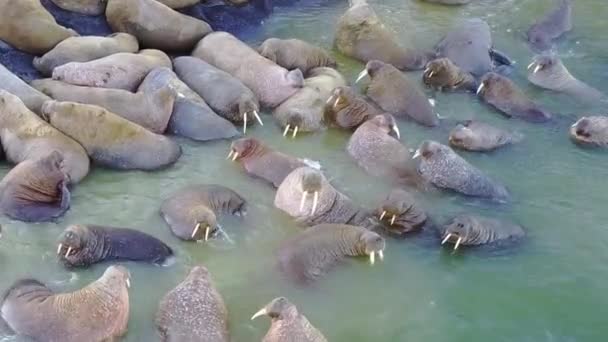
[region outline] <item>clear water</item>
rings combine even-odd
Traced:
[[[461,210],[513,220],[526,228],[529,238],[518,248],[495,256],[468,250],[453,254],[420,236],[388,243],[385,261],[373,267],[361,259],[338,269],[311,288],[297,289],[279,279],[274,268],[274,253],[281,241],[299,230],[290,219],[273,207],[274,189],[245,175],[236,165],[224,160],[229,145],[228,141],[201,144],[179,139],[185,153],[174,167],[158,173],[118,172],[96,169],[73,192],[72,209],[56,224],[26,224],[2,219],[4,237],[0,242],[0,288],[5,288],[17,279],[31,275],[63,291],[78,289],[100,276],[107,264],[71,273],[60,266],[55,258],[56,238],[69,223],[91,223],[138,228],[163,239],[177,251],[177,263],[167,268],[127,263],[133,277],[131,292],[131,317],[126,341],[156,341],[153,319],[161,296],[183,279],[191,266],[202,263],[210,269],[230,311],[230,332],[234,341],[260,341],[269,326],[268,320],[249,321],[249,317],[273,297],[285,295],[332,341],[605,341],[608,330],[606,323],[608,299],[605,291],[608,278],[608,209],[608,163],[605,152],[579,149],[568,140],[567,128],[577,116],[588,113],[605,113],[604,108],[586,108],[568,98],[532,87],[525,79],[525,68],[532,55],[521,38],[531,22],[549,6],[551,0],[482,0],[463,7],[443,7],[412,0],[370,1],[402,43],[431,48],[441,34],[462,18],[479,16],[490,22],[496,46],[517,61],[513,79],[531,96],[562,116],[556,124],[536,125],[505,119],[468,94],[428,94],[437,100],[437,112],[451,120],[476,118],[524,133],[527,137],[521,144],[490,154],[462,153],[467,160],[508,185],[515,199],[507,206],[490,206],[449,194],[419,194],[419,200],[438,222]],[[236,244],[186,244],[173,237],[157,212],[162,199],[179,188],[192,183],[218,183],[233,188],[247,198],[251,206],[246,220],[230,219],[221,222]],[[285,140],[270,116],[265,116],[266,126],[252,128],[250,132],[281,151],[321,161],[334,185],[363,205],[375,205],[390,188],[382,179],[369,177],[343,152],[349,134],[332,130]],[[573,75],[608,93],[607,9],[603,0],[577,0],[574,12],[574,31],[558,44],[558,52]],[[335,22],[347,6],[346,1],[304,1],[293,8],[279,8],[248,41],[254,44],[270,36],[301,38],[331,49]],[[425,138],[446,142],[449,125],[431,130],[401,121],[402,140],[413,149]],[[339,56],[340,70],[352,81],[363,65]],[[407,75],[419,80],[419,71]]]

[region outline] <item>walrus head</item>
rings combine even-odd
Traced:
[[[113,265],[108,267],[102,276],[99,281],[103,283],[108,287],[114,289],[118,288],[122,288],[122,286],[126,286],[127,290],[131,285],[131,277],[130,273],[126,267],[118,265]]]
[[[246,134],[246,130],[248,122],[252,123],[254,119],[257,120],[260,125],[263,126],[263,122],[260,117],[258,112],[259,110],[259,105],[254,100],[247,96],[242,96],[238,103],[238,108],[240,116],[241,114],[241,119],[243,123],[243,134]]]
[[[288,116],[285,120],[286,125],[285,125],[283,133],[283,135],[285,138],[291,129],[292,131],[292,138],[296,138],[299,128],[303,126],[304,120],[302,114],[296,111],[291,111],[288,115]]]
[[[74,265],[79,258],[86,257],[86,252],[95,249],[95,244],[99,241],[91,234],[93,234],[85,225],[72,225],[67,227],[60,237],[57,252],[59,259]],[[93,246],[87,246],[90,242]]]
[[[385,239],[378,234],[372,231],[364,230],[356,244],[355,249],[361,253],[368,256],[372,265],[375,263],[375,258],[376,254],[379,256],[380,260],[384,260]]]
[[[191,236],[190,236],[192,240],[201,241],[208,241],[210,237],[215,237],[221,231],[217,223],[217,218],[215,214],[212,210],[205,206],[198,206],[191,209],[190,217],[193,217],[194,219]]]
[[[604,146],[608,144],[608,118],[601,116],[591,116],[587,117],[582,117],[570,127],[570,136],[573,141],[582,145],[597,146]]]
[[[427,141],[422,142],[419,148],[415,152],[412,158],[415,159],[420,157],[423,161],[427,161],[436,158],[438,158],[445,154],[452,152],[448,147],[437,142],[429,140],[425,140]]]
[[[273,320],[278,320],[286,318],[290,316],[293,317],[297,314],[297,308],[289,300],[284,297],[279,297],[274,299],[264,307],[254,314],[251,318],[253,320],[261,316],[265,315],[269,317]]]
[[[382,203],[376,212],[379,217],[380,221],[384,223],[388,232],[397,235],[402,235],[419,229],[423,226],[427,219],[426,213],[418,207],[413,197],[407,192],[401,189],[397,189],[392,191],[386,199]]]
[[[386,63],[383,62],[378,60],[370,60],[366,65],[365,70],[361,71],[356,80],[355,83],[357,83],[367,76],[371,78],[373,78],[385,65],[386,67]]]
[[[474,144],[474,133],[468,126],[469,121],[463,124],[459,124],[454,128],[450,132],[448,140],[451,145],[458,148],[466,149]]]
[[[465,215],[461,215],[455,217],[452,221],[445,225],[443,231],[442,240],[441,244],[443,245],[447,242],[454,243],[454,250],[457,250],[461,244],[469,244],[470,240],[474,238],[477,233],[475,228],[476,224],[471,220],[470,216]]]
[[[448,58],[440,58],[431,61],[427,64],[423,74],[423,81],[426,85],[437,88],[450,87],[456,87],[461,80],[459,78],[459,73],[460,69]]]
[[[324,110],[324,121],[328,124],[334,124],[343,128],[355,128],[376,114],[369,111],[369,105],[364,99],[358,98],[358,96],[352,88],[345,86],[336,87],[332,92],[332,94],[327,101]]]
[[[400,138],[400,132],[397,123],[395,119],[391,114],[386,113],[381,115],[378,115],[367,121],[366,124],[374,125],[383,132],[399,140]]]
[[[572,79],[571,75],[567,69],[558,57],[550,55],[535,56],[532,62],[528,66],[528,79],[534,84],[544,88],[553,89],[558,89],[563,83]]]
[[[498,74],[493,72],[489,72],[484,75],[481,79],[478,87],[476,93],[479,96],[483,98],[490,97],[496,97],[501,95],[506,96],[511,92],[509,81],[504,77]]]
[[[302,212],[304,208],[304,205],[308,199],[310,193],[313,199],[310,216],[314,216],[318,205],[319,195],[323,185],[323,176],[320,171],[312,168],[305,168],[302,172],[300,183],[300,190],[302,193],[300,204],[300,212]]]
[[[234,161],[250,157],[257,154],[261,154],[266,148],[261,141],[255,138],[242,138],[232,142],[231,146],[230,151],[226,159],[230,159]]]

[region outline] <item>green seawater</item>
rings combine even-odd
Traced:
[[[230,312],[230,333],[235,342],[261,341],[270,324],[268,318],[250,322],[251,315],[276,296],[287,296],[330,341],[348,342],[371,341],[605,341],[608,334],[608,250],[608,161],[606,152],[579,148],[570,142],[566,131],[579,115],[606,113],[602,106],[588,108],[564,96],[533,87],[525,78],[525,69],[533,56],[522,38],[531,23],[549,7],[552,0],[474,0],[468,6],[446,7],[410,0],[370,0],[377,12],[403,45],[431,48],[447,30],[463,18],[480,17],[488,21],[492,29],[495,46],[517,62],[511,77],[527,94],[557,114],[556,122],[539,125],[504,118],[469,94],[426,93],[437,101],[436,111],[448,121],[475,118],[525,134],[524,142],[490,154],[459,153],[473,164],[507,185],[514,196],[508,205],[492,205],[448,193],[417,194],[421,204],[438,223],[459,212],[476,213],[513,221],[525,227],[528,238],[519,246],[499,254],[464,249],[455,254],[421,235],[388,242],[384,261],[371,267],[366,260],[351,260],[309,288],[297,288],[282,280],[275,270],[275,253],[281,241],[300,230],[289,218],[273,206],[274,188],[248,176],[235,164],[225,160],[230,142],[199,143],[177,138],[185,153],[174,167],[158,172],[121,172],[96,169],[73,190],[72,209],[55,224],[29,224],[1,219],[4,230],[0,246],[0,290],[22,277],[35,277],[58,291],[75,291],[102,275],[108,263],[72,272],[59,265],[55,256],[56,239],[66,226],[75,222],[137,228],[165,240],[178,254],[173,265],[165,267],[126,263],[132,274],[130,328],[123,341],[157,341],[153,320],[161,297],[182,280],[193,265],[202,264],[209,268]],[[158,211],[162,200],[181,187],[196,183],[217,183],[233,188],[250,202],[246,219],[228,218],[221,222],[235,244],[217,241],[207,244],[185,243],[173,237]],[[286,153],[320,161],[333,185],[362,205],[375,206],[392,188],[386,181],[366,175],[344,152],[349,134],[334,129],[286,140],[267,112],[264,127],[252,126],[247,133]],[[559,42],[557,52],[574,76],[608,93],[608,20],[608,9],[604,0],[576,0],[573,18],[575,29]],[[293,7],[276,9],[248,43],[256,44],[268,37],[301,38],[331,50],[335,23],[348,6],[347,1],[302,2]],[[449,124],[431,130],[401,120],[402,141],[413,149],[425,138],[447,143]],[[364,65],[339,55],[339,68],[351,82]],[[410,72],[407,76],[420,81],[421,72]],[[2,163],[1,172],[6,173],[11,166]]]

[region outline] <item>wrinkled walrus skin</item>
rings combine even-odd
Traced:
[[[128,270],[121,266],[110,266],[99,279],[91,283],[82,289],[67,293],[55,293],[41,282],[31,279],[20,280],[13,284],[5,294],[1,308],[2,317],[15,333],[32,338],[37,341],[56,342],[81,342],[85,341],[96,342],[113,341],[126,333],[129,316],[129,296],[128,289],[130,282],[130,276]]]
[[[365,97],[358,94],[350,87],[336,87],[333,91],[329,99],[327,100],[324,112],[324,121],[326,125],[333,127],[337,127],[351,130],[355,129],[368,120],[378,115],[383,114],[383,111]]]
[[[522,227],[516,224],[505,222],[499,220],[480,216],[463,214],[455,217],[439,228],[439,232],[443,243],[448,242],[455,245],[456,249],[458,245],[469,246],[505,244],[519,240],[525,236],[525,232]]]
[[[376,212],[383,224],[384,230],[392,236],[402,237],[409,233],[421,230],[427,221],[428,217],[424,210],[420,207],[413,195],[408,192],[401,189],[394,189],[382,202]]]
[[[469,120],[457,125],[451,131],[448,139],[450,146],[464,150],[479,152],[486,152],[495,150],[501,147],[521,141],[524,136],[518,133],[513,133],[490,125],[479,121]]]
[[[328,52],[321,48],[304,41],[297,39],[287,39],[269,38],[262,43],[258,48],[258,52],[263,56],[276,63],[287,70],[300,69],[305,76],[310,70],[317,67],[334,67],[338,66],[335,60]]]
[[[230,342],[228,327],[228,310],[221,295],[215,286],[210,273],[204,266],[195,266],[190,272],[184,281],[168,292],[160,302],[155,321],[156,326],[161,342]]]
[[[37,114],[41,113],[40,109],[45,101],[50,100],[48,96],[35,89],[7,69],[0,63],[0,89],[4,90],[18,97],[25,105],[30,110]]]
[[[84,148],[74,140],[46,122],[29,110],[19,98],[5,91],[0,90],[0,140],[7,160],[16,164],[26,160],[35,160],[45,157],[52,151],[57,151],[61,153],[64,159],[64,165],[72,184],[80,182],[89,172],[89,159]]]
[[[181,155],[181,147],[175,142],[164,136],[153,133],[144,128],[98,106],[81,104],[72,102],[47,101],[43,107],[43,112],[49,123],[81,144],[85,149],[92,160],[102,166],[122,170],[135,170],[152,171],[174,164]]]
[[[53,151],[46,157],[36,160],[25,160],[16,165],[0,182],[0,209],[4,215],[20,221],[33,222],[42,222],[52,220],[61,216],[69,209],[71,196],[67,186],[70,182],[67,173],[62,169],[63,157],[59,152]]]

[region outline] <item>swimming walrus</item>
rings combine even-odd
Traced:
[[[80,143],[85,149],[93,161],[105,167],[123,170],[139,170],[150,171],[162,168],[175,163],[181,154],[181,148],[177,143],[164,136],[153,133],[144,128],[98,106],[71,102],[47,101],[43,106],[43,114],[50,124]]]
[[[39,0],[4,0],[0,2],[0,12],[3,18],[0,22],[0,39],[11,45],[17,49],[31,54],[38,55],[43,54],[50,50],[60,42],[69,37],[79,35],[76,31],[69,29],[58,24],[53,17],[43,6]]]
[[[89,172],[89,159],[85,150],[80,144],[43,120],[37,115],[29,110],[18,97],[0,89],[0,140],[6,159],[12,163],[17,164],[26,160],[36,160],[46,157],[53,151],[58,151],[62,155],[65,169],[69,176],[71,183],[75,184],[81,181]]]
[[[68,226],[60,236],[57,251],[58,259],[67,267],[86,267],[100,262],[115,261],[137,261],[161,264],[174,254],[172,249],[160,240],[146,233],[131,229],[94,225],[83,225],[77,224]]]
[[[539,52],[545,51],[551,49],[553,41],[572,29],[572,8],[573,4],[572,0],[555,0],[557,6],[549,11],[541,18],[533,24],[527,33],[528,42],[531,48]]]
[[[55,5],[64,10],[68,11],[82,14],[87,15],[96,16],[100,15],[104,13],[106,4],[106,0],[51,0]]]
[[[135,36],[143,47],[164,50],[175,50],[180,51],[191,50],[198,41],[213,30],[205,21],[178,12],[156,0],[108,0],[105,14],[108,22],[114,32],[126,32]]]
[[[247,173],[254,176],[269,182],[275,187],[279,187],[287,175],[297,168],[305,166],[312,166],[313,162],[308,160],[294,157],[272,149],[264,144],[259,140],[255,138],[243,138],[232,142],[228,158],[241,164]]]
[[[160,210],[161,215],[170,227],[172,232],[181,239],[191,241],[207,241],[210,237],[214,237],[220,232],[221,228],[217,222],[219,215],[226,214],[241,216],[246,215],[246,208],[247,204],[244,198],[234,191],[226,187],[219,185],[191,185],[177,191],[163,201]]]
[[[490,244],[506,244],[519,240],[525,236],[525,232],[522,227],[516,224],[505,222],[499,220],[480,216],[463,214],[455,217],[439,228],[439,232],[442,239],[442,245],[448,242],[454,244],[454,250],[457,250],[459,246],[476,246]]]
[[[392,65],[401,70],[421,70],[434,55],[430,52],[406,48],[399,45],[394,34],[386,28],[371,6],[364,0],[349,0],[350,8],[339,18],[336,30],[334,44],[338,51],[345,55],[366,63],[372,60],[379,60]]]
[[[285,241],[281,245],[278,252],[278,261],[279,269],[292,281],[299,284],[305,284],[313,282],[326,274],[339,263],[348,257],[357,257],[364,256],[370,258],[370,262],[374,265],[376,253],[382,259],[386,241],[376,233],[362,227],[342,224],[320,224],[315,226],[308,228]]]
[[[436,142],[427,140],[421,143],[413,158],[415,159],[420,157],[420,162],[418,166],[418,171],[422,177],[439,188],[451,190],[469,196],[484,198],[503,202],[509,199],[510,195],[506,187],[500,183],[492,179],[480,170],[468,162],[457,154],[449,147]]]
[[[323,223],[330,223],[357,225],[370,227],[376,224],[372,213],[356,205],[350,198],[336,190],[319,170],[309,167],[301,167],[291,172],[278,187],[274,201],[276,207],[295,219],[299,223],[305,226],[311,226]]]
[[[383,114],[382,110],[362,96],[358,94],[350,87],[343,86],[334,89],[330,98],[326,101],[326,105],[324,111],[324,121],[326,125],[350,130],[355,129],[368,120],[378,115]]]
[[[228,311],[223,299],[216,287],[209,271],[203,266],[194,266],[186,278],[179,284],[165,295],[161,301],[156,316],[155,323],[161,342],[179,341],[186,342],[204,341],[223,342],[230,341],[228,325]]]
[[[262,56],[276,63],[287,70],[300,69],[305,76],[310,70],[317,67],[336,67],[337,64],[335,60],[328,52],[321,48],[299,39],[287,39],[269,38],[260,45],[257,50]]]
[[[274,299],[263,308],[254,314],[250,320],[253,320],[260,316],[265,315],[271,318],[271,326],[261,342],[285,342],[289,341],[306,342],[327,342],[327,340],[320,331],[313,326],[304,315],[299,312],[295,305],[290,302],[284,297],[279,297]]]
[[[46,76],[51,76],[54,69],[59,66],[72,62],[86,62],[109,56],[116,53],[137,53],[139,46],[137,39],[133,36],[127,33],[115,33],[106,37],[96,36],[86,36],[70,37],[62,41],[51,50],[40,57],[34,57],[33,62],[33,66],[42,74]]]
[[[469,151],[486,152],[495,150],[501,147],[521,141],[524,135],[507,131],[476,120],[468,120],[459,124],[450,131],[449,138],[449,144],[453,147]]]
[[[132,53],[118,53],[91,61],[85,62],[71,62],[57,67],[53,70],[52,77],[55,80],[61,81],[75,85],[122,89],[134,92],[149,72],[156,67],[162,66],[171,68],[172,64],[168,56],[163,52],[159,50],[146,49],[140,51],[136,54]]]
[[[29,337],[37,341],[58,342],[79,342],[86,341],[95,342],[112,341],[126,334],[129,317],[129,300],[130,274],[124,266],[109,266],[100,278],[81,289],[73,292],[59,293],[54,292],[41,282],[33,279],[25,279],[17,281],[6,292],[3,298],[1,309],[2,318],[13,331],[20,335]]]
[[[581,118],[572,125],[570,129],[570,136],[573,141],[583,146],[598,147],[608,147],[608,116],[587,116]]]
[[[377,60],[372,60],[367,63],[365,69],[358,75],[357,82],[369,75],[371,80],[365,92],[368,97],[373,101],[383,110],[397,117],[407,117],[422,125],[431,127],[439,125],[439,119],[433,110],[433,106],[422,90],[414,83],[407,78],[403,73],[393,66]]]
[[[100,88],[74,85],[67,83],[50,79],[32,80],[31,85],[38,90],[58,101],[67,101],[100,106],[107,110],[143,127],[155,133],[161,134],[165,132],[173,110],[176,93],[168,84],[160,88],[134,93],[122,89]]]
[[[63,157],[58,151],[52,151],[48,156],[35,160],[28,159],[21,162],[11,169],[0,183],[0,211],[5,215],[13,219],[28,222],[43,222],[52,220],[61,216],[69,209],[71,196],[68,187],[70,182],[69,177],[63,168]]]
[[[376,212],[380,220],[383,224],[384,231],[388,232],[390,235],[399,237],[412,232],[420,230],[425,224],[428,218],[426,213],[417,203],[413,195],[406,191],[401,189],[393,189],[381,203]]]
[[[259,102],[253,92],[238,79],[226,72],[217,68],[210,64],[200,59],[192,57],[179,57],[174,60],[175,72],[184,83],[185,83],[194,91],[218,114],[234,123],[242,123],[243,127],[243,133],[246,133],[247,124],[252,124],[256,119],[262,125],[262,121],[258,113],[259,109]]]
[[[490,72],[483,76],[480,81],[480,84],[477,90],[477,95],[484,101],[496,109],[509,118],[514,117],[522,119],[530,122],[539,123],[547,122],[552,118],[552,114],[533,102],[514,82],[507,78],[496,73]]]
[[[40,110],[44,102],[51,99],[49,97],[29,85],[24,81],[6,68],[0,62],[0,89],[4,90],[18,97],[26,106],[30,110],[40,115]]]
[[[304,78],[302,72],[298,69],[289,71],[264,57],[240,40],[227,32],[213,32],[204,37],[197,45],[191,55],[199,58],[241,80],[257,97],[263,107],[271,109],[276,107],[304,86]]]
[[[423,82],[428,86],[441,90],[454,90],[459,89],[471,91],[475,91],[477,88],[477,82],[473,75],[464,71],[447,58],[440,58],[431,61],[427,64],[423,74]]]

